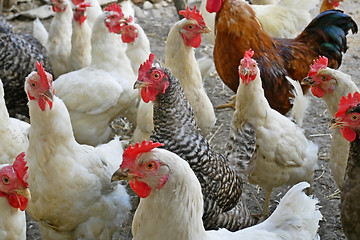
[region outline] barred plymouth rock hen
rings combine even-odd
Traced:
[[[0,79],[2,80],[5,93],[5,99],[7,108],[10,116],[15,117],[17,113],[27,116],[29,116],[27,104],[26,95],[23,89],[25,78],[31,71],[35,70],[35,65],[36,61],[42,62],[42,63],[47,71],[52,72],[51,64],[44,46],[30,34],[18,34],[13,31],[11,25],[8,23],[0,16],[1,21],[0,32]]]
[[[218,74],[226,85],[236,93],[239,84],[238,67],[240,61],[248,49],[252,48],[255,52],[254,58],[257,62],[262,75],[262,85],[264,89],[266,97],[271,107],[283,114],[287,113],[292,107],[289,98],[292,97],[291,90],[291,86],[287,81],[286,76],[298,81],[301,81],[307,75],[311,62],[320,55],[325,56],[329,58],[329,67],[333,68],[337,68],[341,65],[343,53],[348,49],[346,37],[350,29],[353,33],[357,33],[358,29],[357,25],[351,17],[338,10],[331,10],[321,13],[311,21],[303,31],[295,39],[279,39],[270,37],[262,28],[257,18],[255,13],[245,1],[239,0],[208,0],[206,8],[209,12],[216,12],[215,27],[216,37],[213,56]],[[310,86],[303,86],[304,91],[308,90]]]
[[[171,73],[168,69],[151,67],[155,56],[151,53],[149,59],[140,67],[138,79],[134,86],[136,88],[141,88],[141,94],[142,98],[145,102],[154,101],[154,132],[150,137],[151,140],[162,142],[164,144],[164,148],[175,153],[188,162],[198,178],[201,185],[204,197],[204,213],[203,218],[205,229],[211,229],[226,228],[233,231],[254,224],[254,221],[241,197],[242,191],[242,180],[236,174],[234,170],[227,165],[228,160],[221,154],[212,150],[207,141],[203,136],[195,122],[192,108],[186,98],[179,82]],[[251,156],[255,148],[254,141],[252,146],[248,146],[248,152],[244,152],[244,156]]]
[[[360,222],[360,205],[358,204],[360,196],[360,166],[359,162],[360,158],[360,93],[356,91],[353,95],[349,92],[348,96],[343,96],[339,105],[338,111],[335,115],[335,119],[332,119],[330,123],[331,124],[330,129],[340,128],[342,134],[345,139],[350,142],[349,155],[344,180],[341,191],[341,202],[340,206],[342,227],[348,240],[358,240],[360,235],[360,230],[359,226]]]

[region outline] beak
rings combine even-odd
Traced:
[[[335,129],[344,127],[346,124],[346,123],[338,121],[337,122],[335,118],[331,119],[328,123],[328,126],[330,130],[334,130]]]
[[[45,98],[52,102],[53,102],[54,92],[53,94],[53,89],[51,88],[49,88],[43,95]]]
[[[133,179],[133,178],[132,174],[129,174],[129,169],[122,170],[120,167],[112,176],[111,178],[111,182],[123,180],[129,180]]]
[[[133,88],[136,89],[143,88],[149,85],[151,83],[144,82],[140,82],[142,81],[137,80],[134,84]]]
[[[200,33],[210,33],[211,31],[212,30],[208,27],[206,26],[202,28],[199,32]]]
[[[16,189],[15,192],[20,195],[24,196],[25,198],[29,199],[31,198],[31,194],[29,189],[27,188],[25,189]]]
[[[313,85],[314,83],[314,81],[312,81],[312,77],[306,77],[301,81],[301,85]]]
[[[242,74],[243,76],[247,76],[249,73],[250,72],[249,69],[245,67],[245,68],[242,69]]]

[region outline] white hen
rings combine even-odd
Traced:
[[[33,72],[26,78],[25,89],[28,94],[31,125],[29,132],[29,147],[26,153],[30,173],[28,179],[32,193],[32,199],[29,203],[27,211],[30,216],[39,223],[42,239],[60,239],[64,240],[83,239],[94,239],[111,240],[114,233],[128,217],[128,213],[131,208],[128,195],[123,185],[110,183],[111,175],[122,161],[123,143],[117,138],[108,143],[95,148],[91,146],[78,144],[74,138],[69,115],[65,105],[62,100],[53,95],[52,76],[44,71],[41,65],[37,65],[38,72]]]
[[[9,115],[5,104],[3,84],[0,79],[0,137],[1,135],[0,142],[0,165],[5,163],[9,164],[13,163],[14,159],[20,152],[24,152],[28,146],[28,138],[27,136],[30,125],[27,123],[17,119],[9,117]]]
[[[105,12],[100,15],[94,26],[91,40],[92,50],[91,48],[92,62],[88,67],[62,75],[54,83],[57,90],[57,94],[65,103],[69,111],[76,140],[80,143],[89,144],[94,146],[108,141],[111,131],[110,122],[120,115],[126,117],[135,125],[139,98],[139,92],[132,87],[136,77],[132,69],[130,61],[126,55],[123,47],[119,45],[119,37],[116,33],[120,32],[123,16],[121,9],[118,5],[112,4],[105,9]]]
[[[322,216],[316,205],[318,201],[302,192],[310,184],[303,182],[298,184],[287,192],[272,215],[262,223],[235,232],[231,232],[225,229],[205,231],[202,220],[203,210],[203,198],[200,184],[194,173],[187,162],[175,154],[164,149],[153,148],[162,144],[152,143],[147,144],[143,142],[140,148],[137,143],[134,148],[130,147],[126,149],[123,156],[124,160],[120,168],[112,175],[112,180],[129,180],[133,189],[141,198],[140,203],[135,213],[132,226],[133,240],[218,240],[229,240],[252,239],[271,240],[278,239],[307,240],[316,239],[317,235],[318,223]]]
[[[13,165],[5,164],[0,164],[0,214],[0,240],[26,240],[26,224],[25,211],[30,197],[30,193],[28,189],[27,176],[28,174],[26,164],[24,160],[24,153],[20,153],[16,158]]]
[[[345,74],[338,70],[332,69],[327,67],[328,63],[328,59],[325,57],[320,57],[315,61],[314,59],[314,64],[310,66],[310,70],[308,76],[301,82],[304,84],[311,84],[311,90],[314,96],[321,98],[325,101],[328,110],[331,117],[334,118],[335,114],[338,110],[340,99],[344,96],[348,96],[349,93],[359,92],[359,89],[352,80],[350,75]],[[350,144],[342,135],[339,129],[334,129],[331,134],[332,136],[330,150],[330,168],[335,181],[338,187],[341,189],[345,174],[349,154]]]
[[[318,146],[306,138],[302,129],[299,127],[288,118],[282,115],[277,111],[271,108],[264,95],[259,69],[256,62],[252,57],[255,52],[248,50],[241,61],[239,69],[240,81],[236,96],[236,105],[232,123],[230,139],[234,149],[238,148],[237,136],[239,131],[247,124],[252,125],[255,131],[256,137],[256,151],[251,161],[238,163],[244,167],[243,178],[251,183],[261,186],[266,192],[265,202],[263,212],[264,215],[268,214],[269,201],[271,196],[272,189],[284,185],[292,185],[302,181],[307,181],[311,182],[317,165],[317,158]]]

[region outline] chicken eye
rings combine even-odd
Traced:
[[[36,84],[35,83],[31,83],[32,88],[33,87],[36,87]]]
[[[193,28],[193,25],[187,25],[187,29],[190,30],[194,29]]]
[[[8,177],[6,176],[5,175],[2,179],[3,183],[7,185],[8,183],[9,185],[10,181]]]
[[[357,115],[352,115],[351,118],[354,122],[355,121],[359,119],[359,116]]]
[[[322,81],[327,81],[328,77],[326,75],[322,75]]]
[[[253,64],[253,68],[257,67],[256,66],[256,64]]]
[[[153,169],[155,165],[154,163],[150,162],[151,163],[147,163],[146,168],[149,170]]]
[[[154,73],[154,78],[157,79],[161,76],[160,75],[159,73]]]

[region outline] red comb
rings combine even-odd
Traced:
[[[206,26],[205,22],[200,12],[201,11],[196,11],[196,5],[195,5],[193,10],[192,11],[188,8],[190,7],[188,5],[185,12],[184,10],[179,11],[179,14],[184,16],[187,19],[193,19],[197,21],[199,25],[204,26]]]
[[[314,64],[310,65],[310,69],[308,75],[308,77],[315,76],[318,71],[318,70],[322,68],[326,68],[328,64],[328,58],[324,56],[319,56],[319,59],[315,60],[313,60],[313,63]]]
[[[87,7],[91,7],[92,6],[91,3],[85,2],[83,3],[81,3],[76,6],[77,7],[79,7],[77,8],[83,11],[87,11],[86,10]]]
[[[85,0],[73,0],[73,4],[75,5],[79,5],[80,3],[84,3]]]
[[[124,14],[123,13],[120,5],[115,3],[113,3],[109,5],[105,8],[105,11],[110,11],[108,12],[112,11],[116,12],[121,16],[119,17],[124,17]]]
[[[36,62],[37,72],[40,77],[40,80],[44,86],[48,86],[48,83],[46,74],[44,68],[42,66],[41,62],[36,61],[38,62]]]
[[[153,143],[155,142],[149,141],[147,144],[146,140],[143,140],[142,144],[141,142],[141,147],[140,145],[137,141],[133,148],[132,145],[128,145],[130,146],[124,151],[123,156],[123,163],[121,164],[121,168],[124,169],[130,167],[135,161],[138,155],[144,153],[148,152],[157,147],[162,146],[163,146],[163,144],[158,142]]]
[[[155,55],[152,53],[151,54],[150,52],[149,59],[144,62],[144,63],[140,65],[138,75],[138,80],[139,80],[143,79],[146,75],[146,74],[152,67],[152,66],[154,59]]]
[[[249,50],[245,52],[244,59],[248,59],[247,60],[252,58],[254,54],[254,51],[250,48]]]
[[[344,96],[342,97],[339,104],[339,108],[336,114],[335,113],[335,118],[341,117],[342,118],[350,108],[356,107],[360,101],[360,94],[359,92],[355,92],[353,96],[349,92],[347,99],[346,96]]]
[[[28,167],[26,166],[27,162],[25,160],[25,152],[21,152],[16,158],[13,164],[13,168],[21,182],[24,183],[25,186],[28,187],[27,179],[28,175]]]

